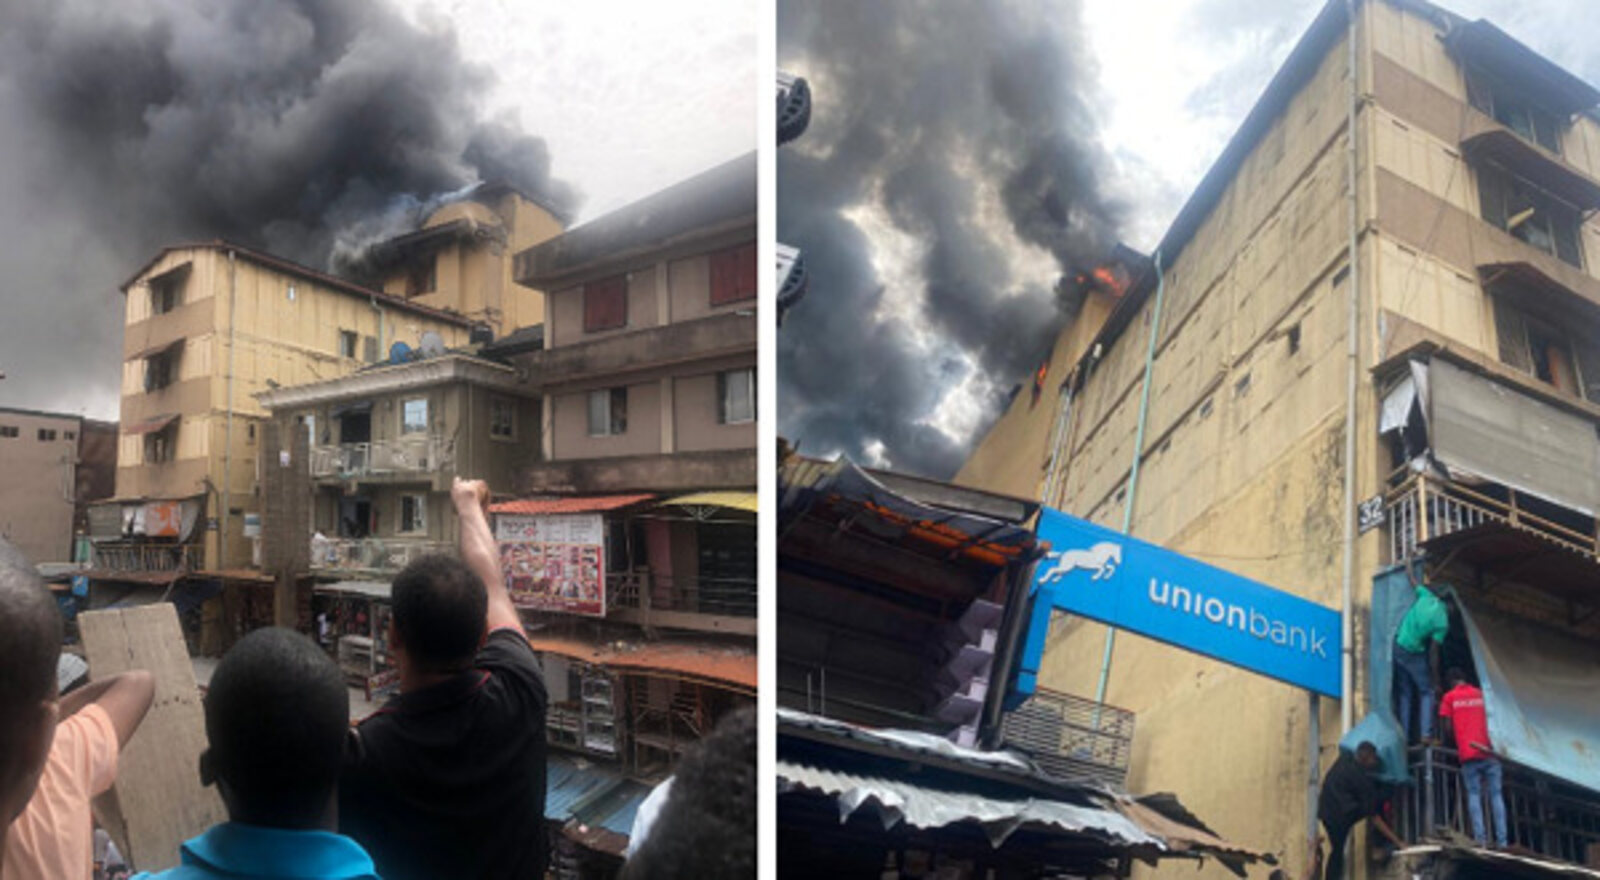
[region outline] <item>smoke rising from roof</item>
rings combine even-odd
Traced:
[[[0,262],[7,269],[0,283],[0,352],[7,401],[74,410],[86,405],[101,416],[115,411],[123,304],[116,285],[166,243],[227,238],[319,268],[339,270],[333,248],[358,256],[361,243],[406,230],[428,203],[482,179],[508,182],[559,212],[570,213],[577,201],[572,188],[552,178],[546,144],[483,109],[493,74],[464,58],[451,30],[414,26],[386,3],[363,0],[207,0],[128,0],[112,4],[76,0],[10,0],[0,14]]]
[[[778,26],[780,67],[810,80],[814,104],[811,127],[801,139],[779,151],[778,239],[802,249],[810,274],[810,295],[789,314],[779,336],[780,432],[814,454],[840,450],[854,457],[938,477],[950,476],[1004,403],[1004,392],[1035,366],[1078,303],[1057,292],[1057,280],[1103,259],[1114,242],[1121,211],[1101,190],[1107,164],[1088,102],[1094,86],[1076,1],[978,3],[858,3],[851,0],[780,0]],[[915,241],[914,258],[895,258],[895,240]]]

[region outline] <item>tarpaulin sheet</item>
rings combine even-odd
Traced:
[[[1512,488],[1591,515],[1600,509],[1600,441],[1591,422],[1495,381],[1472,374],[1436,357],[1430,362],[1427,408],[1432,451],[1437,459],[1448,468],[1487,478]]]
[[[1341,748],[1351,751],[1363,740],[1372,741],[1378,748],[1384,766],[1378,777],[1395,785],[1408,781],[1404,734],[1394,710],[1393,695],[1393,644],[1400,622],[1415,600],[1415,590],[1404,566],[1396,565],[1381,571],[1374,577],[1370,617],[1368,688],[1370,713],[1341,740]]]
[[[1475,609],[1463,601],[1461,607],[1484,698],[1493,749],[1513,761],[1600,793],[1600,703],[1594,693],[1600,682],[1600,654],[1592,644],[1539,624],[1481,609]]]

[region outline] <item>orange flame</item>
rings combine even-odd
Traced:
[[[1119,297],[1126,291],[1126,282],[1120,277],[1120,273],[1111,265],[1101,265],[1092,270],[1092,275],[1101,288],[1115,297]]]

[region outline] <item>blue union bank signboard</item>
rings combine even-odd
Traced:
[[[1035,610],[1023,645],[1014,698],[1033,694],[1052,608],[1093,619],[1335,698],[1340,696],[1340,616],[1335,610],[1049,508],[1043,508],[1037,531],[1040,540],[1050,543],[1050,553],[1036,565],[1034,576]]]

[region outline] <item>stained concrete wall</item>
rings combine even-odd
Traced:
[[[0,409],[0,426],[17,435],[0,437],[0,535],[19,549],[32,563],[71,561],[80,423],[79,417]]]

